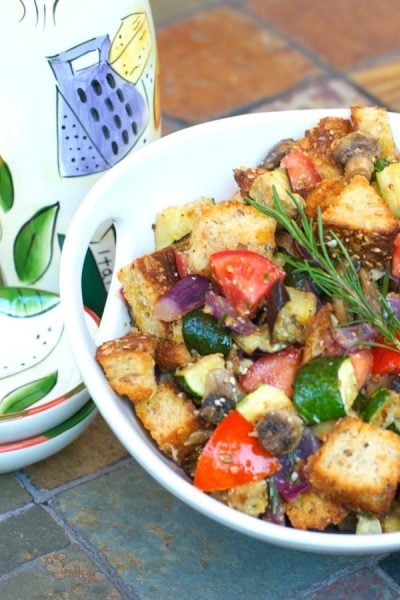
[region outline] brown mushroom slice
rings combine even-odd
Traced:
[[[299,443],[303,433],[304,427],[304,423],[294,410],[290,409],[277,409],[269,412],[256,426],[257,435],[260,443],[263,448],[275,455],[286,454],[294,450]]]
[[[262,161],[259,166],[267,169],[271,170],[279,166],[282,159],[286,154],[288,154],[292,147],[296,144],[296,140],[292,138],[283,139],[273,146]]]
[[[336,142],[333,149],[334,158],[339,164],[344,165],[345,177],[348,181],[357,175],[361,175],[370,182],[374,166],[374,160],[379,154],[379,145],[378,140],[357,131],[353,131]]]

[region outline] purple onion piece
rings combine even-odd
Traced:
[[[249,335],[257,331],[257,326],[249,319],[240,315],[235,309],[229,301],[229,300],[211,290],[208,290],[205,296],[205,307],[212,315],[215,319],[224,319],[224,326],[237,333],[244,335]]]
[[[210,289],[211,283],[207,278],[197,275],[187,275],[181,279],[165,294],[159,299],[155,306],[154,313],[155,317],[163,321],[170,322],[178,319],[185,314],[204,305],[207,291]]]
[[[356,350],[364,342],[372,342],[377,336],[376,329],[368,323],[359,323],[359,324],[338,328],[331,329],[330,332],[333,339],[343,350]]]
[[[386,296],[386,300],[389,306],[396,316],[398,318],[400,318],[400,295],[396,295]]]
[[[285,501],[291,501],[310,487],[308,482],[301,469],[299,470],[296,469],[296,464],[300,461],[306,462],[309,456],[317,452],[321,444],[320,440],[315,435],[311,428],[305,428],[300,442],[294,451],[288,455],[284,455],[279,457],[282,467],[274,476],[276,481],[277,488],[280,494]]]
[[[275,475],[267,479],[269,500],[267,509],[262,519],[281,526],[286,526],[286,521],[283,501],[278,489]]]

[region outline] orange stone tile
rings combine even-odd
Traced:
[[[397,57],[352,73],[351,78],[380,101],[382,105],[396,111],[400,110],[400,88],[399,84],[400,76],[400,57]]]
[[[332,66],[339,69],[346,69],[354,66],[367,59],[399,48],[400,12],[399,0],[356,0],[248,0],[247,5],[256,15],[269,21],[284,33],[292,37]]]
[[[299,52],[287,46],[280,38],[261,28],[251,19],[230,8],[220,8],[204,12],[182,22],[159,29],[157,34],[160,60],[162,109],[165,115],[192,123],[199,122],[231,112],[284,91],[303,80],[318,73],[318,69]]]
[[[50,489],[83,476],[88,475],[98,470],[114,463],[118,460],[128,455],[127,451],[118,441],[102,417],[98,414],[90,425],[78,439],[58,453],[25,469],[25,472],[35,486]]]

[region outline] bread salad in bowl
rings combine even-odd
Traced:
[[[75,214],[66,237],[61,260],[60,289],[67,333],[86,387],[105,420],[136,461],[170,493],[211,519],[255,538],[299,550],[332,553],[374,553],[400,549],[400,158],[400,117],[380,107],[356,105],[348,109],[323,109],[257,113],[220,119],[169,134],[113,167],[92,189]],[[116,256],[112,281],[96,339],[85,328],[81,281],[86,248],[100,224],[112,221],[116,231]]]

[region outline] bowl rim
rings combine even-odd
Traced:
[[[167,490],[186,504],[215,521],[235,530],[260,540],[280,546],[303,551],[336,554],[376,554],[400,549],[400,532],[384,533],[377,535],[336,534],[323,532],[305,531],[273,524],[244,514],[223,504],[217,500],[195,488],[192,483],[184,479],[155,446],[150,447],[143,438],[132,433],[132,423],[118,410],[114,411],[112,403],[104,400],[111,395],[118,403],[124,400],[115,394],[108,385],[101,369],[94,359],[95,344],[80,330],[81,322],[70,308],[77,303],[70,288],[70,279],[73,273],[70,261],[73,255],[73,247],[79,233],[79,222],[89,218],[90,214],[101,202],[101,196],[123,174],[155,156],[162,154],[172,145],[182,144],[194,135],[207,135],[209,131],[215,135],[236,123],[251,122],[261,122],[267,118],[282,120],[289,116],[295,118],[305,117],[317,120],[329,116],[349,116],[349,108],[319,108],[282,111],[271,111],[232,116],[197,124],[169,134],[128,156],[100,179],[89,192],[73,218],[65,242],[61,259],[60,297],[66,308],[66,326],[71,338],[86,343],[86,351],[79,343],[74,346],[79,361],[91,356],[92,363],[89,369],[83,373],[84,380],[102,415],[116,436],[145,471]],[[400,131],[400,114],[388,112],[389,118],[394,120]],[[109,294],[117,293],[117,287],[111,287]]]

